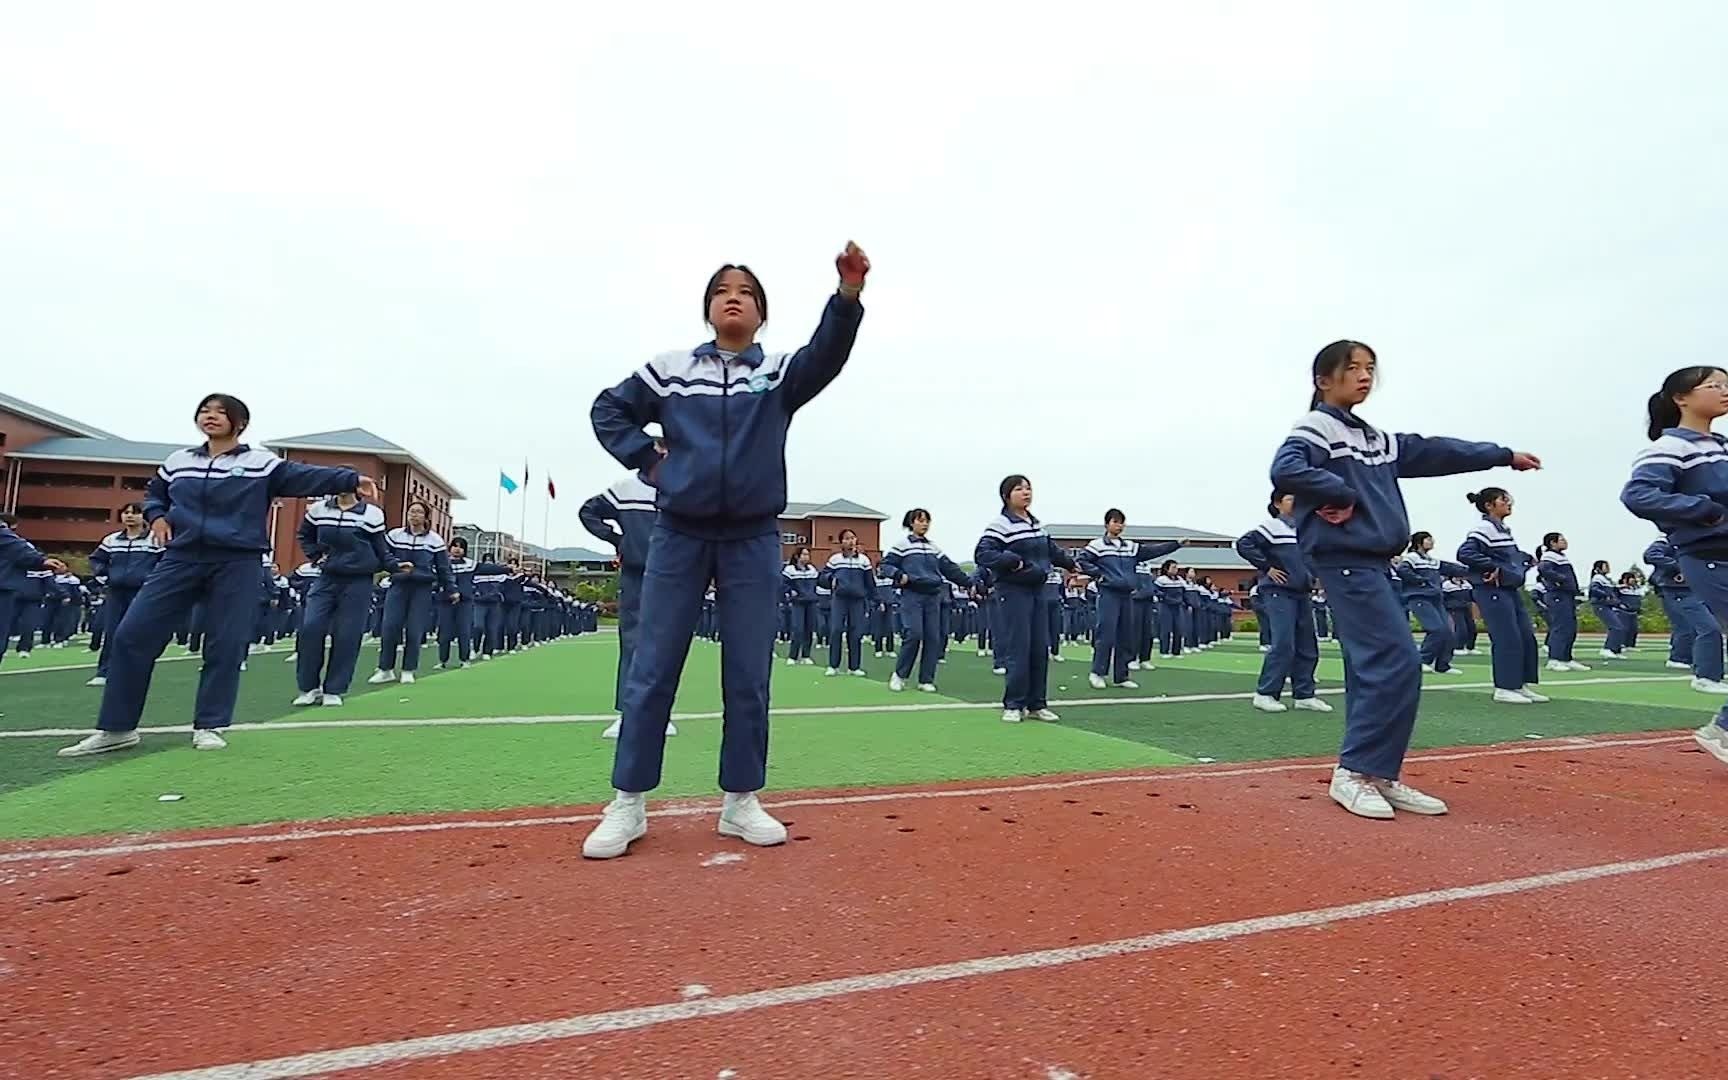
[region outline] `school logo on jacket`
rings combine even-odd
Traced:
[[[746,383],[747,389],[752,393],[760,393],[766,391],[769,386],[769,378],[764,374],[754,374]]]

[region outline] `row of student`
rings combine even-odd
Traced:
[[[393,582],[385,603],[377,682],[395,676],[398,649],[403,653],[403,672],[412,676],[433,600],[457,607],[464,599],[443,540],[428,527],[429,512],[423,503],[410,504],[406,528],[384,530],[375,482],[352,469],[291,462],[240,441],[251,419],[246,404],[228,394],[210,394],[199,402],[193,419],[205,442],[171,454],[150,481],[140,510],[149,530],[147,541],[131,519],[104,557],[115,609],[106,643],[106,678],[95,733],[59,753],[73,758],[138,745],[137,729],[156,661],[196,605],[204,611],[203,659],[194,709],[193,747],[210,751],[227,745],[219,732],[230,725],[248,645],[255,632],[261,575],[269,556],[268,509],[279,497],[336,497],[311,507],[297,537],[319,574],[308,595],[296,647],[301,705],[347,690],[377,571],[389,571]]]

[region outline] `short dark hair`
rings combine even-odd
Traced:
[[[1014,489],[1022,484],[1031,484],[1027,476],[1019,474],[1013,474],[1004,478],[999,485],[999,494],[1001,502],[1006,506],[1009,495]]]
[[[1432,534],[1427,531],[1417,531],[1410,536],[1408,550],[1411,552],[1418,552],[1423,541],[1432,539]]]
[[[1107,525],[1113,521],[1117,521],[1125,523],[1125,514],[1119,509],[1113,508],[1106,511],[1103,522]]]
[[[221,406],[230,421],[236,437],[250,425],[250,412],[248,406],[236,396],[223,393],[213,393],[203,396],[195,410],[194,418],[209,405],[213,403]]]
[[[702,317],[705,324],[709,323],[709,308],[711,299],[723,276],[730,271],[738,271],[748,278],[753,292],[760,319],[760,324],[765,326],[768,320],[768,303],[765,292],[757,275],[746,264],[727,264],[723,265],[713,273],[707,283],[702,302]]]
[[[1359,349],[1377,362],[1377,355],[1371,347],[1364,343],[1352,340],[1339,340],[1328,345],[1318,352],[1313,361],[1311,374],[1313,389],[1309,408],[1316,408],[1323,398],[1317,384],[1322,377],[1334,377],[1347,368],[1354,352]]]
[[[905,513],[902,520],[902,527],[908,530],[910,530],[917,519],[921,517],[927,520],[933,520],[929,511],[922,508],[913,508]]]

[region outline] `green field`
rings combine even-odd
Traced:
[[[166,659],[158,665],[141,748],[87,759],[59,760],[53,752],[91,726],[101,690],[84,687],[93,657],[81,646],[7,658],[0,672],[0,838],[128,832],[367,815],[598,803],[607,798],[612,743],[598,737],[612,705],[615,638],[601,634],[553,644],[458,671],[425,673],[414,687],[359,685],[342,709],[292,709],[293,671],[285,647],[250,658],[229,751],[194,753],[184,732],[154,731],[188,725],[199,661]],[[1062,723],[1006,725],[999,721],[1001,682],[970,647],[955,646],[939,673],[940,694],[888,692],[889,659],[870,659],[870,678],[824,678],[821,667],[776,667],[770,787],[779,790],[905,784],[1335,753],[1342,724],[1342,698],[1329,694],[1337,713],[1263,715],[1247,707],[1261,658],[1249,637],[1136,674],[1140,690],[1091,690],[1078,646],[1051,670],[1051,693]],[[1460,657],[1461,677],[1430,676],[1416,739],[1422,747],[1697,726],[1717,702],[1690,690],[1682,673],[1666,670],[1653,638],[1637,659],[1570,676],[1543,675],[1555,702],[1521,709],[1489,702],[1487,656]],[[671,741],[661,797],[714,794],[719,730],[718,646],[693,642],[677,707],[681,734]],[[1338,690],[1343,675],[1335,646],[1328,645],[1320,673],[1322,693]],[[371,670],[375,645],[362,653],[361,678]]]

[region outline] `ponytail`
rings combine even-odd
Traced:
[[[1675,371],[1665,379],[1660,390],[1649,398],[1647,405],[1647,438],[1652,441],[1661,437],[1663,431],[1678,426],[1681,419],[1681,412],[1675,398],[1691,393],[1714,376],[1723,374],[1723,369],[1707,366],[1692,366]]]
[[[1468,493],[1465,498],[1480,512],[1486,514],[1488,506],[1509,494],[1506,490],[1498,487],[1488,487],[1479,492]]]
[[[1680,411],[1677,403],[1669,396],[1661,391],[1650,397],[1647,408],[1648,421],[1647,428],[1647,438],[1652,441],[1660,438],[1663,432],[1678,425],[1680,418]]]

